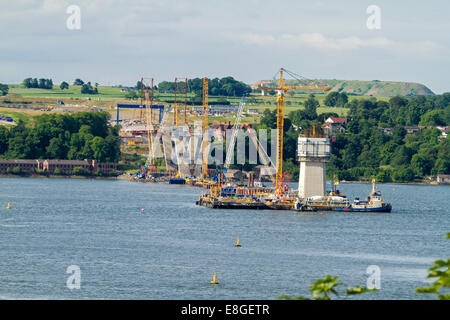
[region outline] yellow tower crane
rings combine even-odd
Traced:
[[[203,179],[206,179],[208,174],[207,172],[208,166],[208,135],[207,137],[208,131],[208,115],[209,111],[208,102],[208,80],[205,76],[203,79],[203,104],[202,127],[203,131],[202,150],[202,175]]]
[[[294,77],[298,80],[303,80],[297,78],[295,74],[281,67],[279,71],[278,87],[262,87],[260,86],[256,89],[261,90],[278,90],[277,103],[277,137],[276,168],[275,187],[276,195],[278,196],[282,194],[282,180],[283,170],[282,166],[283,154],[283,139],[284,117],[284,94],[291,90],[307,89],[308,90],[322,90],[325,92],[330,89],[328,85],[303,84],[299,84],[291,86],[285,85],[283,74],[283,71]]]

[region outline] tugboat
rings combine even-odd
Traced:
[[[358,199],[360,198],[355,198],[354,203],[344,207],[338,208],[334,209],[338,211],[351,212],[391,212],[392,208],[391,204],[383,202],[381,198],[381,192],[376,190],[375,179],[372,179],[372,192],[367,201],[362,201]]]

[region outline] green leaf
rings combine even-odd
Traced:
[[[367,292],[378,291],[377,289],[369,289],[364,287],[362,288],[358,286],[357,286],[353,288],[347,288],[347,295],[355,295],[365,293]]]
[[[428,287],[422,287],[416,288],[415,292],[418,293],[437,293],[440,288],[439,286],[432,286]]]

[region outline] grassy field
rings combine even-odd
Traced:
[[[16,123],[20,120],[26,122],[30,121],[33,117],[37,115],[42,114],[42,112],[37,110],[20,109],[0,108],[0,114],[7,116],[12,117]]]
[[[120,91],[120,88],[112,87],[98,87],[99,93],[98,95],[81,94],[81,86],[70,86],[69,89],[61,90],[58,85],[51,89],[26,88],[20,85],[9,85],[9,94],[17,94],[23,97],[29,97],[52,98],[56,99],[75,98],[86,98],[90,97],[94,99],[111,100],[119,100],[125,98],[125,93]]]

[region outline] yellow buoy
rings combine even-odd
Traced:
[[[9,202],[6,208],[7,209],[11,209],[12,208]]]
[[[239,237],[237,237],[237,241],[235,245],[235,247],[241,247],[239,240]]]
[[[213,280],[209,283],[214,284],[218,284],[220,283],[216,281],[216,272],[214,272],[213,276]]]

